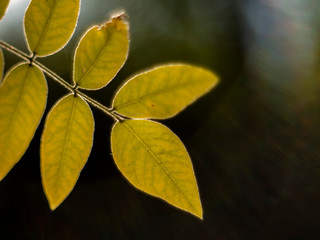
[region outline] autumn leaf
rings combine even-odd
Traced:
[[[161,66],[143,73],[135,76],[126,82],[122,88],[117,93],[113,101],[113,107],[115,111],[125,116],[132,118],[144,118],[163,119],[171,117],[177,114],[204,94],[211,90],[218,82],[218,77],[208,70],[190,65],[180,64],[178,65],[173,65]]]
[[[33,137],[44,112],[46,106],[47,92],[47,84],[44,75],[38,68],[25,63],[14,66],[9,72],[8,72],[0,89],[0,162],[0,180],[2,180],[23,155],[27,149]]]
[[[123,65],[127,59],[129,42],[128,35],[128,27],[127,23],[123,21],[121,15],[116,17],[115,17],[110,21],[101,26],[95,26],[88,30],[81,39],[77,47],[74,62],[74,67],[73,78],[76,85],[81,88],[93,90],[101,88],[108,84],[114,77]]]
[[[197,185],[191,161],[189,156],[182,142],[170,129],[159,123],[146,120],[126,120],[116,123],[112,130],[111,139],[111,146],[114,159],[117,166],[124,176],[137,188],[147,193],[160,198],[177,207],[193,214],[202,219],[202,209]]]
[[[24,27],[29,49],[33,53],[40,57],[50,55],[58,51],[66,45],[71,37],[75,29],[80,9],[80,0],[32,0],[26,12],[24,20]]]
[[[67,95],[56,104],[51,110],[47,117],[43,131],[40,149],[41,163],[41,175],[43,187],[51,209],[53,210],[60,205],[73,189],[79,177],[81,171],[86,163],[90,153],[93,142],[94,122],[92,113],[87,103],[79,97],[71,95]]]

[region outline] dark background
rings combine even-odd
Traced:
[[[109,139],[112,120],[93,108],[96,121],[95,140],[91,155],[72,193],[55,211],[51,212],[41,186],[39,163],[39,144],[43,123],[43,119],[27,152],[21,160],[0,184],[0,227],[2,239],[195,239],[320,239],[320,127],[319,31],[320,13],[320,2],[316,0],[106,0],[82,0],[81,12],[76,32],[67,47],[55,55],[39,60],[70,82],[75,45],[86,29],[95,24],[102,24],[114,10],[124,9],[129,16],[131,41],[128,61],[115,79],[105,89],[87,93],[104,104],[109,106],[114,92],[126,78],[137,72],[155,65],[172,62],[186,62],[206,67],[219,75],[221,80],[219,86],[174,118],[164,121],[184,142],[191,156],[198,183],[205,217],[202,221],[159,200],[134,189],[124,178],[113,163]],[[28,0],[12,0],[12,4],[0,25],[0,39],[26,51],[22,25],[22,19]],[[67,92],[53,80],[48,79],[49,89],[48,110],[57,99]],[[6,69],[18,62],[18,58],[5,51]]]

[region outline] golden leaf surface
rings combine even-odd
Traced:
[[[160,198],[177,207],[193,214],[202,220],[202,209],[196,180],[190,158],[182,142],[170,129],[159,123],[147,120],[124,120],[126,121],[117,122],[112,129],[111,140],[112,153],[116,164],[123,175],[137,188],[149,194]]]
[[[46,120],[42,136],[40,149],[41,163],[41,175],[43,188],[51,209],[53,210],[61,204],[73,189],[79,177],[81,171],[86,163],[90,153],[93,142],[94,122],[93,116],[90,108],[86,102],[82,98],[71,95],[67,95],[58,102],[50,111]]]
[[[26,12],[24,20],[24,27],[29,49],[33,53],[40,57],[42,57],[53,54],[63,48],[69,41],[75,29],[80,9],[80,0],[32,0]]]
[[[81,39],[77,47],[74,62],[74,68],[73,77],[75,84],[81,88],[90,90],[102,88],[111,81],[121,68],[127,59],[129,43],[128,31],[128,27],[127,23],[123,21],[121,16],[118,16],[101,26],[95,26],[88,30]]]
[[[44,75],[37,67],[24,63],[15,66],[10,70],[4,79],[3,83],[0,88],[0,180],[2,180],[13,167],[21,158],[27,149],[32,139],[44,112],[46,106],[47,94],[48,90],[46,81]]]
[[[125,116],[132,118],[144,118],[163,119],[172,117],[184,109],[200,97],[212,89],[218,82],[218,77],[208,70],[190,65],[184,65],[172,65],[162,66],[140,74],[127,81],[123,87],[119,90],[114,99],[113,106],[115,111]]]
[[[0,19],[1,21],[4,16],[6,12],[10,1],[8,0],[1,0],[0,3]]]

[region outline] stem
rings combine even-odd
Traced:
[[[30,56],[16,48],[0,40],[0,46],[10,52],[27,61],[28,62],[30,62]]]
[[[75,90],[76,94],[78,94],[80,96],[90,104],[95,107],[99,109],[105,113],[106,114],[113,118],[115,121],[119,121],[123,120],[120,116],[116,115],[108,108],[103,105],[97,101],[91,98],[85,94],[76,89]]]
[[[61,85],[69,90],[69,91],[74,92],[75,92],[75,90],[72,85],[67,82],[55,73],[43,65],[39,62],[35,60],[34,60],[30,63],[38,67],[45,73]]]
[[[64,87],[76,95],[77,95],[81,96],[84,100],[93,106],[99,109],[111,117],[116,121],[120,121],[123,120],[122,117],[118,116],[119,115],[113,113],[112,111],[113,110],[108,108],[102,104],[83,93],[79,91],[77,87],[70,84],[54,72],[39,62],[35,60],[35,57],[27,55],[27,54],[16,48],[0,40],[0,46],[10,52],[21,58],[27,62],[32,65],[34,65],[41,69],[44,73],[50,77]]]

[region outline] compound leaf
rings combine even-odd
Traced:
[[[3,53],[0,47],[0,85],[1,85],[3,73],[4,71],[4,60]]]
[[[116,16],[110,21],[101,26],[94,26],[85,33],[78,45],[75,53],[73,78],[75,83],[81,88],[86,89],[98,89],[103,87],[111,81],[123,65],[127,59],[129,42],[128,37],[128,27],[127,23],[123,21],[123,15]]]
[[[55,53],[65,46],[71,37],[75,29],[80,9],[80,0],[32,0],[26,12],[24,22],[25,33],[30,51],[38,56],[43,57]]]
[[[0,180],[2,180],[23,155],[28,147],[33,137],[44,112],[46,106],[47,92],[47,84],[44,75],[37,67],[31,66],[28,64],[21,64],[12,68],[6,76],[2,85],[0,88]]]
[[[189,65],[169,65],[159,67],[135,76],[126,83],[117,93],[113,102],[113,106],[115,111],[125,116],[132,118],[146,118],[163,119],[171,117],[178,113],[212,88],[218,83],[218,77],[211,72],[202,68]]]
[[[42,184],[51,209],[53,210],[59,206],[70,193],[74,187],[79,177],[81,171],[86,163],[90,153],[93,142],[94,122],[92,113],[87,103],[79,97],[71,95],[67,95],[58,102],[50,111],[46,120],[44,130],[42,136],[40,149],[41,161],[41,170]]]
[[[2,18],[3,18],[5,14],[9,4],[9,0],[1,0],[0,3],[0,20],[2,20]]]
[[[197,185],[191,161],[189,156],[182,142],[173,132],[163,125],[159,123],[147,120],[124,120],[126,121],[117,122],[112,129],[111,140],[112,153],[117,166],[124,176],[137,188],[147,193],[160,198],[177,207],[193,214],[202,219],[202,209]]]

